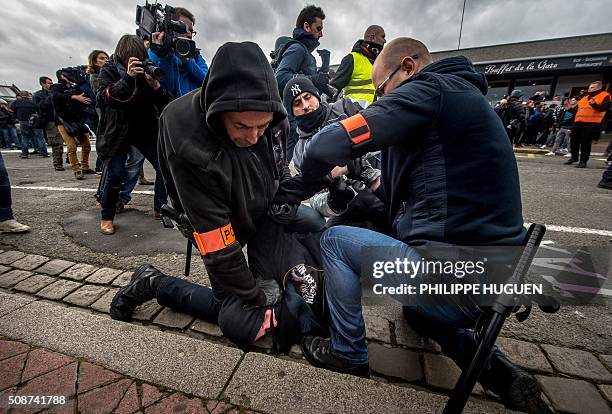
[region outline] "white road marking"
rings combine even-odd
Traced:
[[[90,192],[95,193],[98,189],[88,188],[61,187],[32,186],[11,186],[12,189],[40,190],[47,191],[53,191],[76,192]],[[137,194],[154,195],[154,191],[140,191],[136,190],[131,193]]]
[[[612,231],[608,230],[584,228],[563,226],[551,225],[545,224],[548,231],[562,232],[567,233],[588,234],[612,237]],[[92,188],[58,187],[36,186],[11,186],[12,189],[38,190],[47,191],[81,192],[95,192],[98,190]],[[154,191],[149,190],[141,191],[136,190],[132,193],[138,194],[153,195]],[[525,227],[529,227],[530,223],[525,223]]]

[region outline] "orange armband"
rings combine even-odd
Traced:
[[[203,233],[194,232],[194,237],[199,250],[202,255],[203,256],[210,253],[224,249],[233,243],[236,239],[231,223],[226,224],[228,225]]]

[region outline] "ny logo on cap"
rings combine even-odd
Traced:
[[[301,90],[298,84],[293,84],[295,85],[292,85],[291,89],[293,97],[294,97],[300,94],[301,92]]]

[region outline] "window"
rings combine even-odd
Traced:
[[[488,84],[488,91],[486,97],[490,105],[493,106],[507,95],[509,86],[509,81],[493,81]]]
[[[537,91],[543,91],[550,95],[550,91],[552,82],[552,78],[532,78],[530,79],[517,79],[515,83],[515,89],[520,89],[523,94],[523,100],[525,101],[534,96]]]

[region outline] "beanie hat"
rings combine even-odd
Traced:
[[[286,85],[283,92],[283,103],[288,114],[293,115],[292,104],[294,99],[301,94],[305,92],[308,92],[317,97],[320,102],[321,99],[318,90],[314,85],[311,80],[305,77],[297,77],[290,80]]]
[[[511,91],[510,97],[514,97],[519,98],[523,95],[522,91],[518,89]]]

